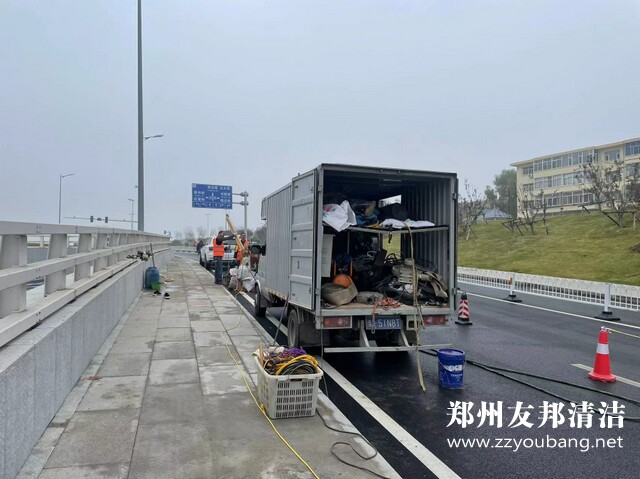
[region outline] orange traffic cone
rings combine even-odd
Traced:
[[[611,373],[608,342],[608,332],[605,327],[601,327],[596,354],[594,368],[588,375],[589,379],[605,382],[616,382],[616,376]]]
[[[470,321],[468,301],[466,292],[462,292],[459,306],[458,317],[455,323],[462,325],[470,325],[473,323]]]

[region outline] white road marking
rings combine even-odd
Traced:
[[[345,378],[340,373],[327,363],[322,358],[318,358],[320,364],[324,372],[330,376],[346,392],[357,402],[381,425],[434,474],[440,479],[462,479],[430,451],[411,435]],[[279,321],[267,312],[267,317],[277,328]],[[242,294],[251,304],[255,301],[244,292]],[[288,330],[280,324],[280,330],[286,335]]]
[[[403,428],[352,384],[322,358],[318,358],[321,368],[357,402],[362,406],[364,410],[368,413],[436,476],[441,479],[459,479],[461,478],[443,462]]]
[[[520,303],[510,303],[502,299],[483,295],[481,294],[467,292],[467,295],[469,295],[500,302],[525,307],[546,311],[564,315],[576,317],[590,320],[607,324],[610,326],[631,328],[640,330],[640,326],[638,326],[608,321],[577,314],[560,311],[528,304]]]
[[[616,375],[618,381],[634,386],[640,388],[640,382],[637,382],[620,376]],[[588,371],[590,371],[594,368],[581,364],[572,364],[572,366]]]
[[[279,330],[286,336],[288,332],[287,328],[281,324],[279,320],[269,313],[267,312],[265,316],[277,329],[279,326]],[[240,293],[245,297],[246,300],[252,304],[255,304],[253,299],[245,292]]]

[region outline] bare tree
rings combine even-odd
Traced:
[[[172,239],[172,244],[175,245],[182,245],[183,236],[182,232],[178,231],[177,231],[173,234]]]
[[[263,223],[260,227],[256,228],[253,233],[249,238],[253,241],[263,244],[266,242],[266,223]]]
[[[479,193],[477,189],[469,185],[468,180],[465,179],[464,185],[465,187],[465,194],[459,203],[458,214],[459,234],[467,240],[469,239],[471,233],[473,233],[472,227],[481,217],[484,210],[487,204],[487,198]]]
[[[520,223],[530,230],[531,234],[535,236],[535,223],[541,220],[540,218],[546,219],[546,202],[544,196],[544,191],[540,189],[540,193],[536,195],[531,191],[525,191],[523,186],[520,186],[518,193],[518,214]]]
[[[598,209],[621,228],[624,227],[624,214],[640,203],[640,189],[638,185],[638,175],[633,171],[625,176],[625,166],[623,160],[616,160],[608,164],[594,161],[580,165],[579,181],[585,193],[592,194]],[[603,206],[607,211],[603,210]]]
[[[183,230],[184,240],[189,243],[193,243],[195,236],[194,232],[193,227],[187,226],[185,226]]]
[[[626,182],[626,193],[629,201],[636,209],[640,207],[640,163],[636,163],[631,165],[627,165],[628,169],[625,176]]]
[[[589,161],[580,165],[576,172],[578,183],[582,188],[584,192],[592,195],[593,201],[597,206],[601,212],[606,190],[611,186],[607,179],[608,173],[611,168],[594,161],[593,157],[590,157]]]
[[[208,236],[207,228],[204,226],[198,226],[196,230],[197,232],[197,238],[199,239],[203,239]]]

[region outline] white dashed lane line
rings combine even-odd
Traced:
[[[327,374],[350,396],[370,415],[435,475],[440,479],[460,479],[460,477],[428,449],[404,429],[394,420],[345,378],[322,358],[317,358],[322,369]]]
[[[640,388],[640,382],[638,382],[616,375],[618,381]],[[577,363],[579,364],[572,364],[572,366],[582,369],[586,371],[592,371],[593,368],[582,364]]]

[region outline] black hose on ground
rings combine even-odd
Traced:
[[[618,399],[635,405],[640,407],[640,401],[604,391],[584,386],[566,381],[526,372],[484,364],[475,360],[465,359],[467,363],[524,385],[559,399],[568,403],[577,403],[581,402],[563,397],[553,392],[530,383],[503,373],[517,374],[525,376],[548,381],[569,386],[588,391],[597,393]],[[624,420],[636,422],[640,422],[640,417],[632,417],[624,416]],[[427,351],[421,350],[422,353],[432,356],[437,357],[437,351]]]

